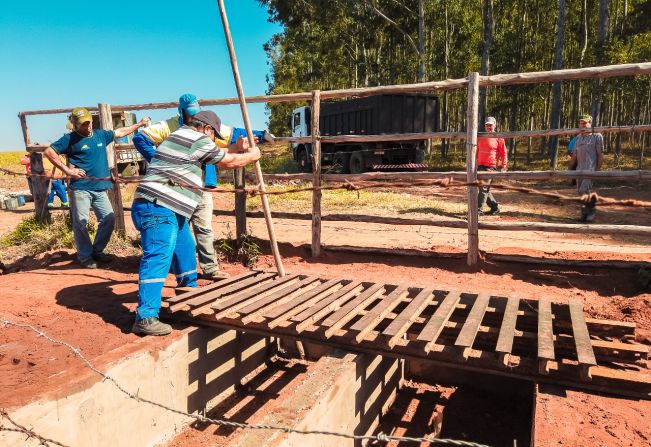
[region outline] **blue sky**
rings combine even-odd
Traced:
[[[123,104],[172,101],[188,91],[202,98],[236,97],[236,91],[216,0],[170,1],[50,1],[20,0],[16,2],[4,2],[0,16],[0,58],[3,62],[0,72],[2,95],[0,110],[0,151],[21,151],[24,146],[17,113],[21,111],[95,105],[100,102]],[[254,0],[225,0],[245,95],[262,95],[267,90],[266,77],[270,69],[262,46],[273,34],[281,31],[280,26],[267,22],[268,12]],[[54,141],[65,133],[66,115],[28,117],[32,142],[44,144]],[[213,107],[226,124],[243,127],[239,106]],[[255,129],[265,129],[267,119],[263,104],[251,104],[248,110]],[[138,113],[138,117],[146,115],[157,121],[172,116],[174,109]]]

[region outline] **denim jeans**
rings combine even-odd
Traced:
[[[134,225],[140,232],[143,252],[139,270],[139,285],[138,306],[136,310],[136,320],[152,317],[158,317],[160,308],[162,291],[167,275],[171,268],[176,277],[178,287],[196,287],[197,276],[194,240],[190,231],[188,220],[184,217],[162,206],[143,200],[135,200],[132,205],[131,214]]]
[[[213,206],[213,198],[210,192],[204,191],[202,200],[198,205],[190,220],[196,240],[198,258],[201,269],[204,274],[209,274],[219,269],[219,264],[215,261],[214,236],[212,228]]]
[[[495,198],[490,190],[490,186],[492,182],[492,178],[487,181],[487,186],[480,187],[478,194],[478,209],[482,210],[485,204],[488,204],[491,210],[498,209],[499,204]],[[481,165],[478,167],[478,171],[494,171],[497,169],[490,167]]]
[[[54,202],[55,194],[59,197],[62,206],[68,206],[68,199],[66,191],[66,186],[63,180],[56,179],[51,181],[51,186],[50,191],[48,199],[48,205],[53,206]]]
[[[92,191],[71,189],[71,193],[74,203],[72,208],[73,230],[74,237],[77,249],[77,257],[82,262],[90,260],[92,256],[102,253],[109,241],[114,227],[115,216],[106,190],[102,191]],[[89,213],[91,206],[99,223],[94,242],[91,243],[90,237],[87,228]]]

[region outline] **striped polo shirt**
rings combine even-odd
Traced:
[[[187,126],[183,126],[170,135],[159,145],[142,181],[136,190],[134,199],[144,199],[165,207],[189,219],[192,215],[202,198],[202,191],[174,184],[176,183],[187,184],[198,187],[203,187],[202,174],[202,164],[217,164],[225,157],[225,151],[216,147],[209,137]]]

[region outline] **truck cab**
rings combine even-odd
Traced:
[[[310,108],[307,105],[293,110],[289,125],[292,130],[292,137],[302,137],[309,136],[311,132],[310,126],[311,120]],[[291,143],[293,158],[300,166],[300,167],[303,172],[307,172],[311,171],[311,157],[312,153],[311,144],[307,143]]]

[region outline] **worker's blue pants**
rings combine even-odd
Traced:
[[[162,289],[168,273],[171,267],[177,281],[177,286],[184,287],[196,287],[197,274],[195,252],[195,244],[189,228],[188,219],[162,206],[143,200],[135,200],[132,206],[131,213],[134,226],[140,231],[143,254],[140,265],[139,274],[139,287],[138,306],[136,310],[136,320],[152,317],[158,317],[161,304]]]
[[[51,187],[48,199],[48,206],[53,206],[54,202],[55,194],[58,196],[61,202],[61,206],[69,206],[66,190],[66,186],[63,180],[59,179],[53,179],[51,183]]]

